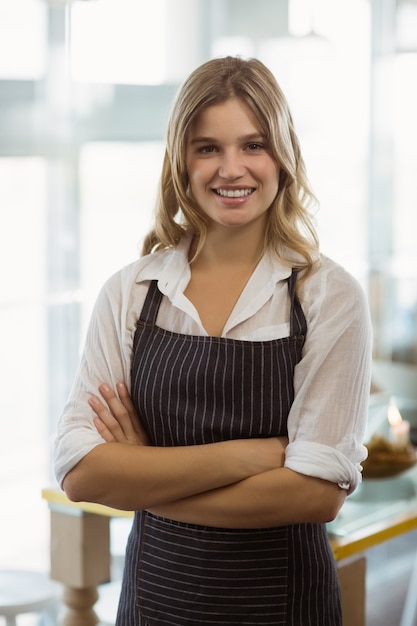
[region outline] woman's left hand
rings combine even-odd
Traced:
[[[112,390],[108,384],[103,384],[99,386],[99,390],[103,397],[106,401],[108,406],[105,406],[97,396],[92,396],[89,401],[90,406],[97,415],[94,419],[94,423],[99,433],[107,443],[111,443],[115,442],[134,445],[150,445],[149,439],[141,423],[134,407],[128,391],[124,383],[116,384],[117,394]]]

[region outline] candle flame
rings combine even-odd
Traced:
[[[398,408],[395,404],[391,403],[388,408],[387,417],[388,415],[388,420],[391,426],[394,426],[399,424],[403,421],[402,418],[401,414]]]

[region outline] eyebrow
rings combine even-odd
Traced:
[[[241,142],[260,141],[258,140],[266,141],[266,135],[259,133],[253,133],[239,137],[238,136],[238,141]],[[217,143],[218,139],[211,137],[199,136],[191,139],[190,144],[195,145],[193,144],[206,143]]]

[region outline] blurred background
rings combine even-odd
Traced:
[[[272,69],[290,101],[313,189],[321,202],[316,219],[323,252],[342,264],[360,281],[368,296],[374,328],[374,358],[417,365],[417,247],[416,243],[417,175],[417,0],[129,0],[0,0],[0,480],[0,567],[49,568],[49,514],[40,489],[53,483],[50,448],[56,422],[67,396],[76,369],[90,312],[99,288],[108,276],[137,257],[141,241],[150,224],[170,105],[181,81],[200,63],[215,56],[227,54],[258,57]]]

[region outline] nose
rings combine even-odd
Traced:
[[[233,149],[229,150],[225,150],[221,156],[221,160],[219,168],[219,174],[222,178],[230,180],[234,180],[239,178],[244,175],[245,169],[242,158],[238,150]]]

